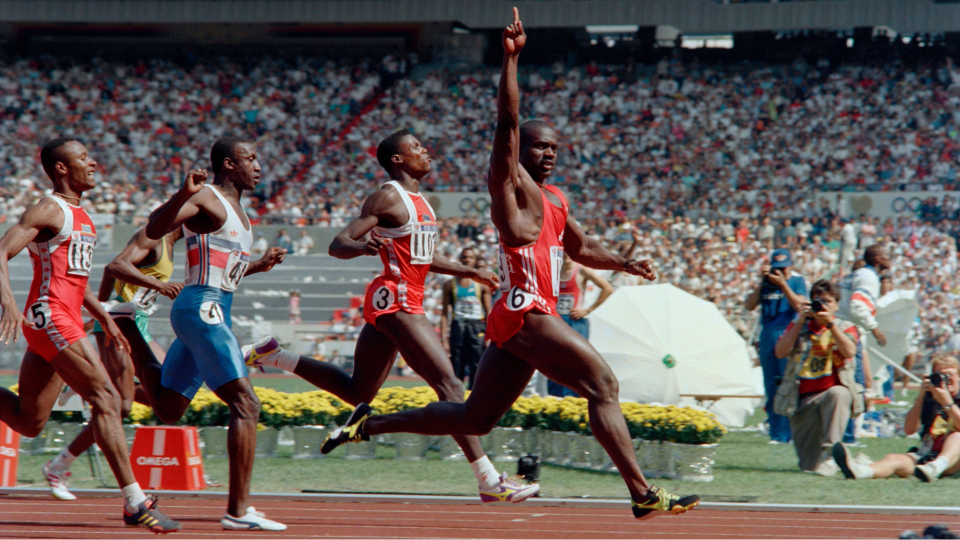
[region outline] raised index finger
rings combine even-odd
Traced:
[[[515,24],[519,23],[519,13],[518,9],[515,5],[513,8],[514,25]]]

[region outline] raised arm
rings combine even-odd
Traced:
[[[504,55],[497,95],[497,122],[494,135],[490,172],[488,180],[488,189],[492,196],[511,194],[517,190],[519,178],[519,146],[520,142],[519,121],[519,89],[517,77],[517,70],[519,54],[525,44],[526,36],[519,18],[518,8],[513,8],[514,22],[503,31]]]
[[[586,236],[572,215],[568,215],[563,238],[564,250],[570,257],[574,261],[589,268],[618,271],[624,271],[630,274],[639,276],[651,281],[657,278],[650,260],[627,259],[620,255],[612,253],[602,246],[599,241]]]
[[[142,228],[134,236],[121,253],[107,265],[104,271],[104,282],[118,280],[124,283],[157,291],[171,299],[175,299],[182,287],[183,283],[167,283],[142,273],[137,266],[145,261],[166,239],[154,240],[147,237],[145,232]],[[103,300],[103,285],[99,299]]]
[[[431,272],[459,277],[464,277],[469,278],[491,287],[499,287],[499,279],[496,273],[485,270],[481,270],[455,262],[437,254],[434,254],[432,263],[429,268]]]
[[[19,309],[11,287],[8,260],[19,253],[43,231],[58,231],[63,227],[64,216],[58,205],[53,201],[45,198],[24,212],[17,224],[13,225],[0,239],[0,308],[3,312],[0,316],[0,342],[7,344],[18,341],[21,326],[25,321],[23,314]]]
[[[205,182],[207,175],[206,170],[196,169],[188,174],[183,185],[173,197],[152,212],[147,225],[144,230],[147,238],[154,240],[159,240],[172,231],[183,225],[187,221],[199,214],[200,208],[193,199],[201,190]]]
[[[365,255],[370,256],[375,256],[379,254],[380,249],[386,246],[387,240],[371,236],[368,240],[364,240],[365,236],[383,220],[394,225],[404,222],[396,215],[401,208],[405,216],[407,212],[402,199],[397,191],[391,188],[386,188],[371,194],[363,203],[360,216],[352,221],[342,230],[337,235],[331,243],[328,250],[329,255],[341,259],[351,259]]]

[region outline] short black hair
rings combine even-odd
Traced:
[[[221,171],[224,159],[230,159],[236,161],[236,149],[241,144],[252,144],[252,141],[236,137],[229,136],[222,137],[215,142],[211,151],[211,167],[215,175]]]
[[[413,133],[407,129],[401,129],[388,136],[379,143],[377,150],[377,159],[380,165],[388,174],[392,174],[392,156],[401,153],[401,149],[400,145],[403,138],[407,136],[413,136]]]
[[[41,164],[45,172],[51,180],[55,180],[55,167],[56,163],[62,160],[62,156],[61,147],[70,142],[79,142],[77,139],[69,137],[59,137],[51,140],[44,144],[40,153]]]
[[[883,252],[883,246],[880,244],[873,244],[865,249],[863,260],[868,264],[872,266],[876,266],[877,259]]]
[[[813,299],[822,294],[826,294],[835,300],[839,301],[840,297],[838,288],[831,282],[825,279],[820,279],[811,286],[810,293],[810,298]]]
[[[534,136],[534,134],[539,132],[544,129],[554,129],[548,123],[540,120],[531,120],[522,124],[519,129],[520,137],[520,146],[526,146]]]

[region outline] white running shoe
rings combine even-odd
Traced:
[[[225,514],[221,521],[222,528],[226,530],[249,530],[272,531],[282,531],[287,529],[287,525],[265,518],[265,513],[259,512],[252,506],[247,508],[247,512],[245,516],[238,518]]]
[[[67,486],[67,482],[71,474],[69,471],[60,472],[54,471],[51,467],[52,461],[49,461],[42,466],[42,472],[49,485],[53,497],[59,500],[70,501],[78,499],[75,495],[70,492]]]
[[[915,477],[926,483],[931,483],[936,481],[940,477],[941,473],[933,463],[929,463],[916,466],[914,472]]]
[[[246,365],[259,368],[262,372],[264,371],[262,360],[282,350],[277,340],[272,336],[268,336],[252,344],[244,346],[241,350],[244,356],[244,361]]]
[[[517,477],[511,477],[503,473],[499,479],[497,490],[488,492],[480,488],[480,498],[482,503],[507,502],[518,503],[538,494],[540,489],[540,485],[535,483],[531,484],[519,482]]]

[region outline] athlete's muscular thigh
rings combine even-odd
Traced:
[[[550,379],[573,390],[583,397],[600,397],[618,392],[618,383],[612,371],[597,351],[579,333],[574,332],[561,318],[535,312],[528,312],[524,317],[524,325],[518,333],[503,344],[505,349],[525,360],[532,366]]]
[[[106,345],[106,334],[96,332],[95,336],[97,341],[100,358],[107,373],[115,388],[124,400],[132,399],[135,390],[134,379],[134,370],[128,353],[117,349],[115,344]]]
[[[97,353],[87,339],[80,339],[64,349],[52,359],[51,363],[61,378],[86,401],[95,406],[115,406],[119,408],[119,397]],[[99,403],[101,399],[111,394],[116,403]]]
[[[42,430],[59,395],[63,385],[63,381],[49,362],[37,354],[27,351],[21,364],[18,384],[19,408],[17,416],[9,421],[19,423],[13,426],[18,432],[30,437],[34,437]]]
[[[378,327],[393,340],[408,365],[419,375],[433,387],[456,378],[452,364],[443,347],[432,323],[422,314],[409,314],[402,311],[378,317]]]

